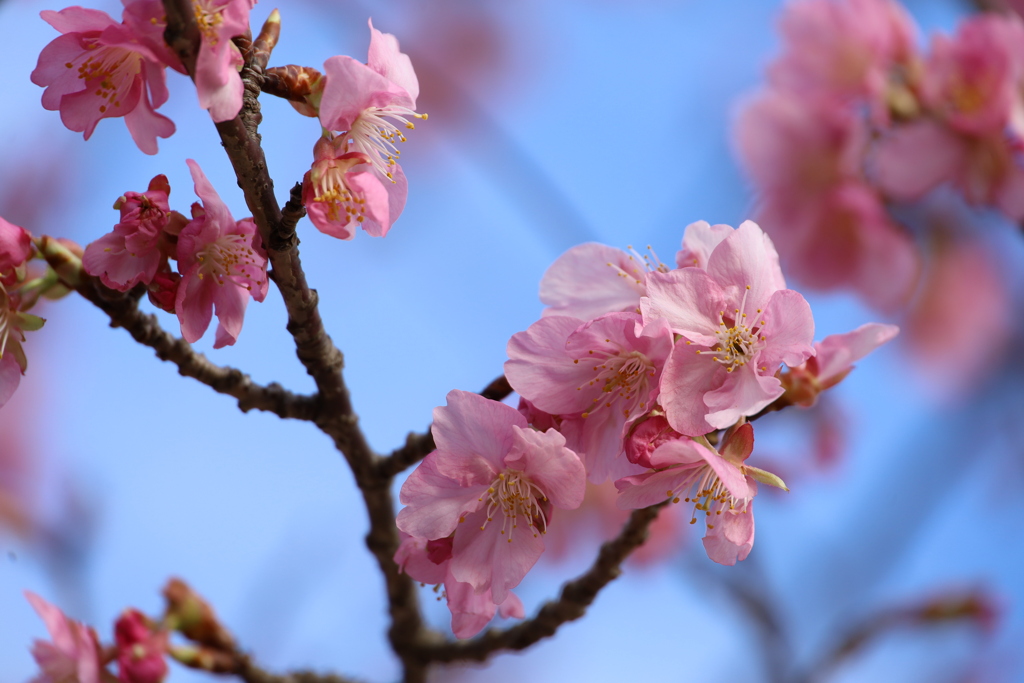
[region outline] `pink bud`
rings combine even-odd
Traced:
[[[168,645],[166,632],[156,629],[146,617],[137,610],[130,609],[124,611],[115,626],[115,633],[119,671],[118,679],[123,683],[160,683],[168,674],[168,667],[164,657]]]

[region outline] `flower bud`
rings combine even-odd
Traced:
[[[146,616],[134,609],[124,611],[115,624],[115,635],[117,646],[117,658],[119,670],[118,678],[121,683],[161,683],[168,673],[168,667],[164,657],[168,647],[167,632],[158,629]]]
[[[68,240],[54,238],[44,235],[37,240],[36,246],[47,262],[54,270],[62,282],[71,288],[75,288],[81,283],[82,267],[82,247]]]
[[[162,591],[167,603],[165,618],[172,628],[180,632],[192,641],[216,650],[234,651],[234,641],[230,634],[220,623],[210,605],[182,580],[172,577]]]

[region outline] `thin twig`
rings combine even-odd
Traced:
[[[650,525],[668,501],[645,508],[634,510],[617,537],[603,544],[593,565],[586,572],[564,586],[558,599],[545,604],[535,617],[505,630],[490,630],[475,639],[424,646],[421,654],[430,661],[446,662],[461,661],[484,661],[499,650],[522,650],[544,638],[552,636],[563,623],[580,618],[602,589],[621,574],[621,565],[628,556],[646,540]]]
[[[424,433],[409,433],[405,445],[393,451],[389,457],[383,459],[378,462],[378,471],[381,476],[391,478],[421,460],[436,448],[430,428]],[[479,393],[482,397],[500,402],[514,391],[503,374],[493,381]]]
[[[271,412],[283,418],[314,420],[318,413],[315,397],[293,394],[276,383],[265,386],[256,383],[246,374],[237,369],[214,364],[202,354],[197,352],[183,339],[177,338],[162,329],[157,318],[138,309],[136,297],[106,288],[98,280],[83,273],[83,280],[77,290],[83,297],[94,304],[110,317],[112,327],[122,327],[138,342],[153,349],[159,359],[176,364],[180,375],[191,377],[219,392],[237,398],[240,409],[246,412],[253,409]]]

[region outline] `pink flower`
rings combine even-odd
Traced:
[[[370,158],[360,152],[346,152],[347,138],[343,136],[330,139],[320,138],[314,146],[314,164],[303,180],[303,199],[310,219],[320,232],[349,241],[354,237],[356,227],[360,226],[371,236],[384,237],[404,207],[408,190],[407,181],[399,166],[394,166],[391,183],[383,182],[378,174],[373,171]]]
[[[48,44],[41,52],[36,69],[31,74],[32,83],[46,87],[41,100],[46,110],[60,110],[63,124],[71,130],[84,133],[85,140],[90,137],[100,119],[123,116],[134,141],[145,154],[157,154],[157,137],[168,137],[175,132],[174,123],[154,110],[167,100],[164,66],[150,49],[143,45],[127,25],[117,23],[105,12],[77,7],[70,7],[58,12],[43,10],[41,17],[63,34]]]
[[[21,311],[22,303],[20,295],[17,291],[9,293],[6,287],[0,282],[0,408],[8,401],[19,385],[21,376],[27,368],[27,358],[21,345],[25,339],[24,332],[39,330],[45,321],[40,317]]]
[[[209,110],[212,119],[216,122],[231,120],[238,115],[243,103],[243,86],[239,72],[244,60],[231,38],[247,33],[249,26],[249,14],[256,0],[193,0],[201,41],[196,63],[195,81],[200,107]]]
[[[511,338],[507,350],[510,360],[505,363],[505,373],[514,389],[534,406],[548,413],[582,418],[578,422],[579,433],[567,439],[579,448],[578,452],[585,460],[590,480],[597,484],[612,476],[631,474],[628,462],[620,457],[625,424],[650,410],[658,396],[658,383],[664,363],[672,347],[672,334],[664,320],[641,329],[640,316],[634,313],[610,313],[589,322],[557,315],[546,317]]]
[[[585,243],[571,248],[559,257],[546,271],[540,283],[540,300],[549,307],[543,310],[542,316],[566,316],[588,320],[613,312],[638,312],[640,297],[646,294],[646,281],[648,273],[654,269],[668,271],[660,262],[653,266],[634,252],[628,253],[612,247],[596,243]]]
[[[426,119],[427,115],[414,112],[419,91],[418,81],[408,56],[400,52],[397,39],[392,34],[384,34],[374,28],[370,21],[371,37],[367,65],[347,56],[335,56],[324,63],[325,79],[320,107],[320,119],[324,128],[333,131],[345,131],[343,138],[352,145],[352,150],[366,155],[378,173],[392,179],[399,154],[396,144],[406,140],[401,130],[415,128],[410,118]]]
[[[783,376],[783,383],[793,403],[807,407],[814,405],[819,394],[841,382],[853,369],[853,364],[883,344],[894,339],[899,332],[898,326],[876,323],[868,323],[848,333],[829,336],[814,344],[815,354],[802,365],[794,367]]]
[[[102,666],[98,640],[93,629],[67,618],[60,609],[33,593],[26,591],[25,596],[42,619],[49,632],[52,642],[38,640],[33,644],[32,653],[41,670],[40,675],[33,679],[33,683],[111,683],[117,680]]]
[[[772,474],[743,464],[753,450],[753,430],[751,424],[744,424],[726,435],[720,454],[705,441],[700,442],[684,438],[665,441],[650,454],[650,465],[654,471],[625,478],[615,483],[619,491],[618,506],[624,509],[644,508],[668,499],[676,503],[683,499],[694,504],[691,524],[695,523],[698,510],[705,513],[707,531],[703,543],[710,559],[721,564],[732,565],[748,556],[754,542],[753,499],[757,492],[757,481],[785,488],[784,483]]]
[[[99,277],[106,286],[121,291],[127,291],[139,283],[149,284],[155,276],[162,260],[161,237],[172,217],[168,202],[170,188],[165,175],[158,175],[151,180],[147,191],[143,193],[127,192],[115,202],[114,208],[120,210],[121,220],[112,231],[87,246],[83,256],[83,266],[87,273]],[[175,212],[176,222],[185,220]]]
[[[192,211],[193,219],[182,230],[178,238],[178,268],[183,277],[178,285],[175,307],[181,326],[182,336],[191,343],[201,338],[210,323],[215,307],[218,320],[214,349],[234,344],[241,330],[245,310],[250,297],[262,302],[268,292],[267,259],[256,225],[250,217],[236,222],[196,162],[187,160],[195,185],[195,191],[204,204],[193,203]]]
[[[897,3],[890,0],[802,0],[789,4],[782,16],[780,27],[786,50],[769,71],[771,82],[778,87],[798,94],[841,98],[862,97],[870,101],[877,117],[885,118],[885,98],[890,72],[896,65],[907,65],[915,58],[916,28],[906,11]]]
[[[117,658],[119,670],[118,680],[122,683],[160,683],[166,676],[169,670],[164,657],[168,647],[168,635],[166,631],[155,629],[144,615],[137,610],[131,609],[124,611],[115,624],[115,636],[117,644]]]
[[[543,433],[528,428],[525,418],[509,406],[455,389],[447,395],[447,406],[435,409],[432,430],[438,449],[427,456],[401,487],[400,501],[407,506],[397,516],[398,529],[418,538],[435,541],[454,534],[450,572],[457,581],[470,584],[478,594],[490,588],[495,605],[503,603],[544,551],[543,535],[550,520],[551,506],[566,509],[578,507],[584,498],[586,473],[577,455],[565,447],[565,438],[552,429]]]
[[[469,638],[480,632],[498,612],[504,618],[522,618],[526,615],[520,600],[511,590],[499,607],[492,599],[490,589],[477,593],[470,584],[457,581],[449,571],[453,545],[451,537],[428,541],[402,533],[402,542],[394,558],[400,569],[417,581],[425,584],[444,585],[445,589],[443,595],[452,614],[452,632],[459,638]]]
[[[1018,90],[1024,71],[1024,24],[1014,15],[983,14],[973,17],[960,24],[955,37],[934,36],[922,84],[924,101],[948,125],[957,132],[972,135],[1003,134],[1019,98]]]
[[[717,246],[708,259],[707,270],[689,268],[654,274],[648,279],[648,296],[640,301],[645,324],[664,318],[674,332],[682,336],[671,352],[661,382],[661,404],[672,427],[685,435],[696,436],[733,425],[741,416],[755,414],[785,391],[775,374],[783,362],[793,368],[812,356],[813,320],[809,306],[802,296],[786,287],[772,243],[754,222],[747,221]]]
[[[712,225],[702,220],[690,224],[685,228],[680,251],[676,255],[676,263],[679,268],[691,267],[706,268],[711,252],[734,230],[731,226],[723,224]]]
[[[24,278],[26,274],[26,264],[34,253],[31,235],[28,231],[7,221],[0,216],[0,284],[11,286]]]

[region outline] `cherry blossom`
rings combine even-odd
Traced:
[[[27,262],[34,253],[31,234],[25,229],[11,223],[0,217],[0,284],[11,286],[26,276],[25,267]]]
[[[22,343],[25,339],[24,332],[39,330],[45,322],[42,318],[22,311],[21,294],[17,291],[10,291],[0,282],[0,408],[8,401],[17,388],[28,364]]]
[[[393,166],[391,182],[384,182],[372,169],[371,159],[363,153],[346,151],[348,145],[345,137],[320,138],[314,146],[314,164],[303,178],[303,199],[309,216],[315,227],[323,233],[346,240],[354,238],[356,227],[361,227],[371,236],[384,237],[404,207],[408,190],[407,181],[399,166]]]
[[[757,481],[785,488],[782,481],[770,473],[744,464],[754,448],[753,430],[751,424],[744,424],[726,434],[720,453],[705,442],[684,438],[666,440],[649,454],[649,464],[653,471],[625,478],[615,482],[619,491],[618,506],[624,509],[642,508],[667,500],[693,502],[692,524],[696,524],[697,512],[704,512],[707,531],[703,543],[710,559],[721,564],[732,565],[748,556],[754,542],[753,499],[757,492]]]
[[[707,269],[688,268],[651,276],[648,281],[648,296],[640,300],[645,324],[664,318],[682,339],[675,344],[662,375],[660,402],[673,429],[693,437],[732,425],[743,415],[753,415],[785,391],[775,374],[783,362],[792,368],[812,356],[813,320],[809,306],[799,293],[786,289],[773,244],[757,225],[748,220],[720,243],[710,255]]]
[[[640,316],[634,313],[612,313],[587,322],[575,318],[552,316],[543,318],[528,329],[513,336],[508,345],[509,360],[505,365],[506,375],[514,389],[536,407],[548,413],[581,418],[575,422],[580,432],[568,441],[579,447],[577,451],[585,460],[590,480],[595,483],[632,473],[628,461],[619,457],[622,452],[622,436],[626,423],[650,410],[657,398],[660,375],[672,346],[672,335],[666,321],[659,321],[642,328]]]
[[[394,559],[399,568],[415,580],[425,584],[444,585],[443,595],[452,614],[452,632],[459,638],[469,638],[480,632],[498,612],[504,618],[522,618],[526,615],[520,600],[511,590],[502,605],[496,605],[492,599],[490,589],[477,593],[470,584],[455,580],[450,571],[450,562],[452,554],[452,537],[429,541],[402,533],[402,540]]]
[[[167,138],[175,132],[175,125],[167,118],[154,111],[168,99],[163,63],[126,24],[119,24],[104,12],[80,7],[70,7],[58,12],[43,10],[41,17],[63,34],[49,43],[40,54],[37,66],[31,75],[32,82],[46,88],[42,97],[43,108],[53,111],[59,110],[63,124],[71,130],[83,133],[88,140],[101,118],[123,117],[135,143],[145,154],[157,154],[157,137]]]
[[[438,540],[454,534],[449,572],[457,581],[470,584],[477,593],[490,589],[494,603],[503,603],[544,551],[543,535],[550,520],[552,506],[569,510],[582,504],[587,476],[579,457],[565,447],[565,438],[553,429],[543,433],[529,428],[525,418],[512,407],[455,389],[447,395],[447,406],[435,408],[432,432],[438,449],[427,456],[401,487],[400,501],[407,506],[398,513],[398,529],[423,540]]]
[[[175,307],[181,326],[182,336],[191,343],[196,341],[205,333],[215,311],[219,321],[214,344],[214,349],[234,344],[242,328],[245,310],[250,297],[262,302],[268,292],[267,259],[256,225],[250,217],[236,222],[196,162],[187,160],[201,204],[195,203],[192,208],[193,219],[181,231],[178,237],[178,268],[182,278],[177,288]]]
[[[173,217],[177,226],[174,230],[180,230],[185,218],[169,210],[168,199],[170,189],[166,176],[158,175],[152,179],[146,192],[127,192],[115,202],[114,208],[120,210],[121,220],[112,231],[87,246],[83,256],[83,266],[87,273],[99,277],[106,286],[121,291],[127,291],[139,283],[149,284],[155,276],[164,256],[161,250],[161,237]]]
[[[102,666],[98,639],[93,629],[67,618],[61,610],[34,593],[26,591],[25,596],[42,619],[53,642],[36,640],[32,648],[32,654],[41,669],[40,675],[33,679],[33,683],[114,683],[118,681]]]
[[[374,170],[393,181],[399,153],[397,143],[405,141],[403,129],[414,129],[414,123],[409,119],[426,119],[427,115],[414,112],[420,87],[408,56],[400,52],[397,39],[374,28],[370,21],[371,37],[367,65],[347,56],[334,56],[324,63],[325,78],[320,106],[320,119],[325,130],[344,131],[344,139],[351,144],[351,150],[367,156]]]

